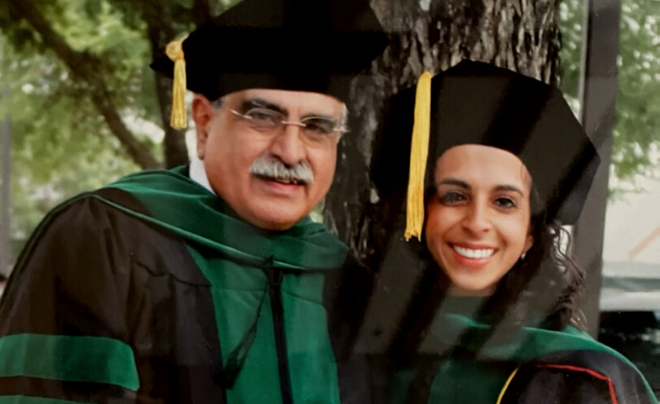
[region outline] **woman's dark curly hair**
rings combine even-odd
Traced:
[[[532,184],[531,203],[531,232],[534,241],[532,246],[527,252],[524,259],[519,259],[504,277],[500,281],[494,293],[486,306],[489,313],[495,317],[507,315],[515,325],[534,325],[553,330],[560,330],[570,324],[583,328],[584,321],[580,309],[580,300],[584,287],[584,272],[570,256],[570,233],[557,221],[547,216],[547,211],[540,201],[538,194]]]

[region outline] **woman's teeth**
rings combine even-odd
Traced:
[[[460,247],[454,245],[453,248],[458,254],[467,258],[474,259],[480,259],[487,258],[493,255],[495,249],[472,249]]]

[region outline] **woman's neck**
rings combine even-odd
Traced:
[[[460,297],[486,297],[491,296],[495,293],[496,285],[492,285],[484,289],[478,290],[472,290],[464,289],[452,284],[447,291],[447,296]]]

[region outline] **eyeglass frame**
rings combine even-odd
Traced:
[[[262,110],[269,111],[273,113],[278,114],[284,119],[284,114],[280,112],[271,109],[260,107],[250,108],[246,113],[242,113],[234,109],[229,109],[230,112],[236,116],[246,120],[247,121],[253,121],[254,118],[248,115],[248,113],[254,110]],[[272,129],[283,128],[289,125],[297,126],[303,128],[307,128],[307,124],[303,121],[289,121],[281,119],[278,126],[273,127]],[[337,140],[339,140],[343,134],[350,132],[345,126],[341,126],[340,123],[336,123],[336,126],[332,129],[330,133],[335,132],[339,134]],[[327,119],[329,122],[333,119],[329,119],[319,116],[310,116],[302,119]]]

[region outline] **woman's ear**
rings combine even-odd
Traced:
[[[530,250],[534,243],[534,238],[530,230],[530,233],[528,233],[525,243],[523,253],[522,255],[524,256]]]

